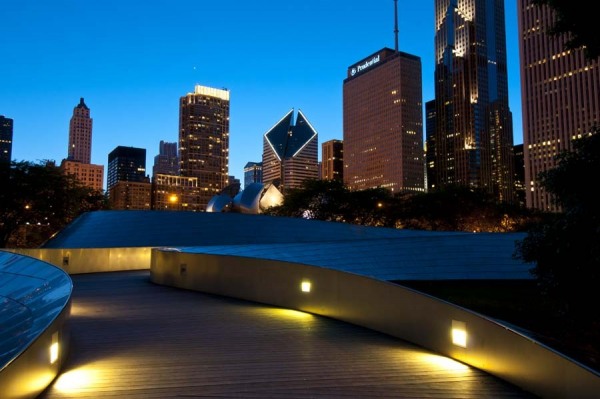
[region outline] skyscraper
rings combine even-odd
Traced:
[[[505,21],[503,0],[478,1],[474,0],[435,0],[435,138],[427,143],[427,150],[434,162],[428,162],[428,171],[432,172],[428,184],[433,188],[441,188],[447,185],[458,185],[481,188],[495,195],[498,200],[509,202],[514,202],[513,175],[513,141],[512,116],[508,104]]]
[[[7,118],[0,114],[0,163],[10,163],[12,159],[12,152],[13,130],[13,119]]]
[[[146,175],[146,149],[133,147],[117,146],[114,150],[110,152],[108,156],[107,188],[108,192],[118,181],[139,182],[146,182],[150,180]]]
[[[60,167],[64,172],[75,176],[78,181],[96,191],[103,191],[104,179],[104,165],[99,165],[91,164],[92,124],[92,119],[90,116],[90,110],[85,103],[83,98],[80,98],[80,103],[74,108],[69,127],[69,135],[68,158],[62,160]]]
[[[343,171],[344,167],[343,150],[343,141],[334,139],[322,143],[321,178],[325,180],[338,180],[343,181]]]
[[[395,193],[406,191],[425,191],[422,107],[422,88],[421,59],[416,56],[388,48],[383,49],[348,67],[347,76],[343,83],[343,132],[344,164],[343,181],[352,191],[379,187],[386,188]]]
[[[190,93],[180,98],[179,133],[180,171],[181,176],[198,178],[200,209],[204,209],[210,199],[228,185],[229,167],[229,118],[230,94],[228,90],[217,89],[204,86],[196,85],[194,93]]]
[[[92,119],[90,116],[90,110],[84,101],[84,98],[80,98],[80,103],[74,108],[72,117],[70,119],[69,134],[68,160],[80,162],[86,164],[91,164],[92,132]]]
[[[276,185],[280,184],[279,190],[283,192],[287,189],[300,187],[303,181],[318,178],[318,133],[299,109],[294,124],[294,109],[291,110],[263,135],[263,153],[262,157],[263,173],[263,180],[265,184],[272,183]]]
[[[590,134],[594,126],[600,126],[600,57],[592,61],[585,59],[584,49],[568,50],[563,43],[568,39],[564,36],[549,36],[548,29],[553,25],[555,15],[551,8],[534,4],[529,0],[518,0],[517,7],[520,42],[521,84],[525,173],[525,190],[527,207],[545,211],[558,211],[549,194],[539,185],[538,177],[540,173],[558,166],[554,156],[563,151],[572,151],[573,141]]]
[[[159,174],[174,175],[179,175],[179,159],[177,153],[177,143],[166,142],[161,140],[159,144],[159,154],[154,157],[153,175]]]

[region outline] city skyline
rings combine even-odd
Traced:
[[[261,161],[262,136],[282,114],[292,107],[308,114],[322,141],[342,138],[342,85],[348,67],[366,55],[394,44],[394,1],[385,0],[365,6],[363,2],[331,0],[324,4],[315,0],[308,0],[299,5],[275,4],[262,0],[251,4],[239,2],[226,8],[218,4],[200,5],[187,1],[165,6],[156,1],[147,2],[142,9],[137,4],[108,1],[101,4],[71,4],[63,0],[53,4],[10,4],[5,7],[6,23],[0,26],[0,44],[13,62],[0,63],[0,114],[14,120],[13,159],[33,161],[51,159],[58,163],[67,156],[68,127],[71,110],[81,97],[85,98],[93,119],[92,163],[106,166],[108,153],[118,146],[141,147],[147,149],[147,169],[149,175],[161,141],[176,142],[178,137],[178,99],[197,84],[231,90],[230,153],[229,174],[242,179],[245,163]],[[434,98],[434,24],[433,1],[415,4],[400,0],[398,4],[399,30],[399,49],[422,58],[423,103]],[[509,101],[514,121],[514,144],[522,143],[522,130],[516,5],[505,1],[508,56]]]

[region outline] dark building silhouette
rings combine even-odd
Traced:
[[[107,188],[109,191],[118,181],[141,182],[149,181],[146,175],[146,149],[133,147],[119,146],[108,154],[108,165]]]
[[[334,139],[322,143],[322,159],[320,166],[321,171],[320,174],[322,180],[338,180],[343,181],[344,170],[343,147],[343,141]]]
[[[279,187],[280,191],[290,188],[299,188],[304,180],[318,178],[318,134],[300,110],[299,110],[294,124],[294,110],[292,109],[265,134],[263,140],[263,155],[262,159],[264,184],[272,183]]]
[[[12,153],[13,131],[13,119],[7,118],[0,114],[0,163],[10,163],[12,160]]]
[[[584,49],[568,50],[564,44],[568,38],[564,35],[558,36],[549,35],[548,31],[555,21],[555,12],[548,6],[533,5],[531,0],[517,0],[517,14],[519,24],[524,156],[525,168],[525,190],[527,207],[544,211],[560,211],[550,196],[539,183],[539,174],[557,166],[556,155],[563,151],[573,151],[573,142],[592,133],[594,126],[600,126],[600,57],[592,61],[586,59]]]
[[[262,183],[262,162],[248,162],[244,167],[244,188],[251,184],[256,183]]]
[[[129,210],[151,210],[151,197],[152,187],[149,178],[146,174],[146,150],[141,148],[118,146],[108,155],[108,175],[107,190],[109,194],[109,198],[112,209]]]
[[[425,103],[425,136],[426,140],[425,155],[426,162],[425,175],[427,191],[428,190],[434,189],[436,178],[435,173],[436,169],[435,158],[435,144],[436,122],[436,104],[435,100],[431,100]]]
[[[350,66],[343,84],[343,110],[344,182],[351,190],[359,190],[380,187],[386,188],[395,193],[405,191],[425,191],[424,163],[421,59],[416,56],[387,48],[383,49]]]
[[[179,158],[177,152],[177,142],[166,142],[161,140],[159,144],[159,154],[154,157],[154,163],[152,172],[153,176],[158,174],[175,175],[179,175]]]
[[[458,185],[481,188],[495,195],[499,201],[514,202],[513,169],[513,139],[512,116],[508,104],[508,96],[504,2],[500,0],[483,2],[472,0],[436,0],[435,5],[435,128],[434,140],[427,143],[427,150],[434,159],[429,164],[428,170],[433,172],[428,180],[430,187],[440,188],[446,185]]]
[[[524,144],[519,144],[514,146],[514,180],[515,192],[517,203],[521,206],[526,207],[525,188],[525,173],[524,150]]]

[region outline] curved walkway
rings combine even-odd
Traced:
[[[380,333],[324,317],[227,298],[155,285],[150,282],[148,270],[122,272],[74,275],[71,351],[62,374],[39,398],[156,398],[197,397],[274,398],[402,397],[407,398],[532,398],[527,393],[483,372]]]

